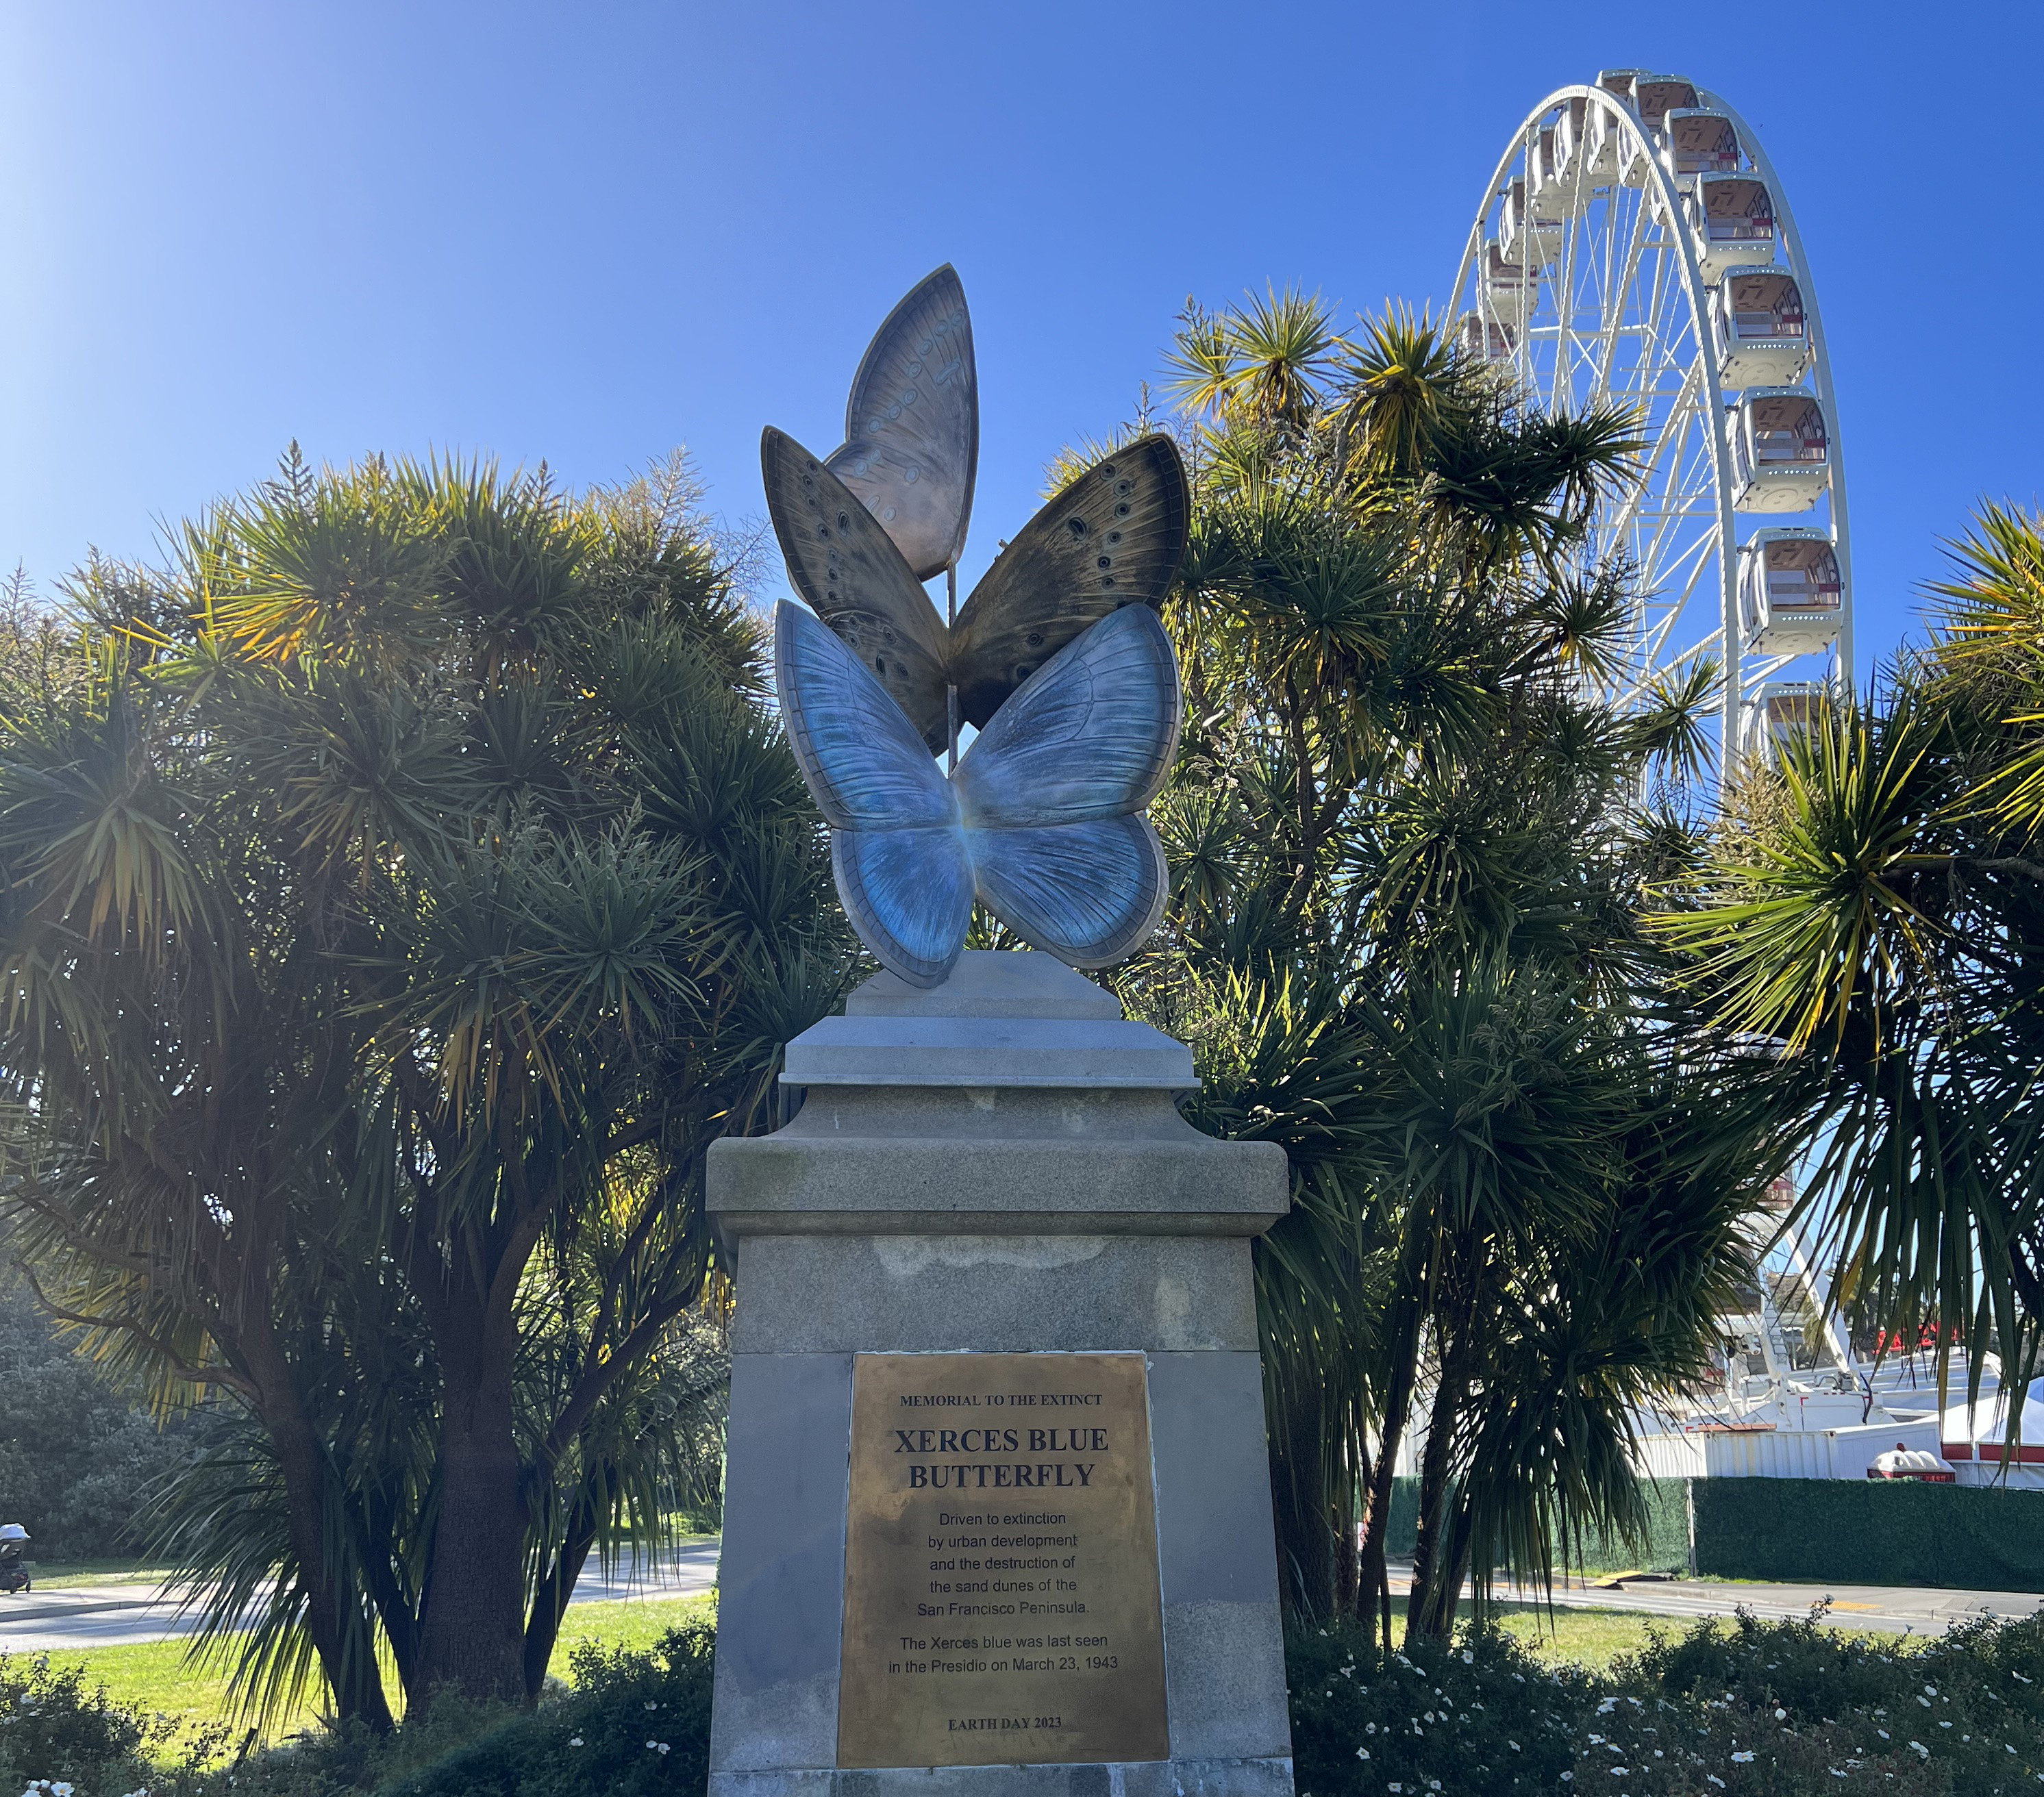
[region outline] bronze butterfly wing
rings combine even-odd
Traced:
[[[950,666],[959,686],[960,718],[982,729],[1022,681],[1089,627],[1130,602],[1159,608],[1181,560],[1189,524],[1189,495],[1181,460],[1169,437],[1152,434],[1101,459],[1046,504],[1001,554],[960,612],[951,634]]]
[[[965,541],[973,498],[978,442],[976,377],[970,323],[961,282],[948,263],[925,278],[897,305],[874,337],[854,378],[847,406],[845,443],[827,459],[828,467],[878,520],[920,582],[955,564]]]
[[[793,584],[803,599],[882,684],[934,752],[948,743],[945,625],[883,526],[822,463],[790,436],[769,426],[762,434],[762,465],[769,510]]]

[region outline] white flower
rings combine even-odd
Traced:
[[[1357,1750],[1357,1757],[1359,1760],[1366,1761],[1370,1760],[1371,1757],[1366,1747],[1359,1747]]]
[[[72,1797],[74,1787],[69,1783],[58,1780],[48,1786],[53,1797]]]
[[[1629,1768],[1623,1766],[1613,1766],[1608,1769],[1612,1776],[1622,1776],[1628,1773]]]
[[[1733,1763],[1742,1764],[1751,1763],[1755,1758],[1755,1753],[1752,1750],[1742,1750],[1733,1753],[1731,1756],[1731,1759]]]
[[[1931,1707],[1929,1700],[1927,1697],[1918,1695],[1915,1700],[1923,1707],[1927,1708]]]
[[[1428,1790],[1434,1791],[1439,1791],[1441,1788],[1440,1780],[1435,1779],[1429,1779],[1427,1782]]]
[[[1787,1713],[1785,1708],[1777,1707],[1774,1711],[1774,1718],[1779,1721],[1786,1719]]]
[[[1927,1759],[1929,1749],[1923,1744],[1912,1740],[1908,1744],[1909,1747]]]
[[[1590,1744],[1593,1745],[1604,1744],[1604,1737],[1599,1734],[1591,1733],[1587,1738]]]
[[[1366,1734],[1374,1735],[1377,1732],[1375,1725],[1373,1721],[1366,1724]]]
[[[663,1755],[669,1753],[671,1750],[670,1743],[662,1742],[659,1744],[659,1752]]]
[[[1598,1707],[1597,1714],[1603,1715],[1612,1714],[1615,1711],[1618,1700],[1616,1696],[1608,1696],[1601,1700]]]
[[[657,1741],[649,1738],[645,1744],[646,1748],[650,1750],[656,1749],[659,1745]]]
[[[1880,1729],[1876,1731],[1883,1740],[1892,1739],[1888,1731],[1885,1729]]]
[[[1948,1721],[1942,1721],[1938,1724],[1939,1727],[1949,1729],[1954,1725]]]
[[[1391,1782],[1387,1787],[1392,1793],[1402,1793],[1404,1787],[1402,1783],[1396,1782]]]
[[[1516,1752],[1522,1751],[1520,1744],[1514,1741],[1508,1739],[1508,1745],[1511,1750]]]
[[[579,1748],[584,1745],[583,1738],[578,1736],[571,1737],[567,1743],[572,1748]]]
[[[1927,1683],[1923,1687],[1923,1690],[1926,1694],[1934,1696],[1938,1695],[1937,1688],[1931,1684]]]
[[[1727,1788],[1725,1781],[1716,1775],[1706,1774],[1707,1780],[1721,1789]]]
[[[1466,1665],[1473,1665],[1474,1657],[1473,1651],[1465,1649],[1461,1654],[1462,1661]]]

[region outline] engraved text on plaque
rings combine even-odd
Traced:
[[[1144,1360],[1141,1354],[872,1354],[855,1357],[838,1765],[850,1768],[1163,1760],[1169,1757],[1155,1522]]]

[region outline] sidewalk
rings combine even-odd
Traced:
[[[17,1653],[93,1647],[173,1638],[192,1631],[193,1623],[152,1585],[109,1581],[0,1597],[0,1653]],[[656,1570],[644,1573],[634,1566],[620,1565],[609,1580],[593,1558],[575,1586],[571,1603],[695,1595],[714,1588],[720,1543],[713,1539],[689,1545]]]
[[[1730,1618],[1741,1607],[1765,1619],[1803,1618],[1821,1601],[1831,1603],[1825,1622],[1835,1627],[1938,1634],[1954,1622],[1986,1615],[2011,1620],[2044,1612],[2044,1594],[1912,1587],[1765,1584],[1642,1577],[1605,1582],[1575,1579],[1557,1584],[1551,1599],[1555,1607],[1645,1613],[1686,1622],[1712,1616]],[[1497,1601],[1532,1604],[1544,1601],[1539,1592],[1500,1580],[1493,1583],[1493,1595]],[[1409,1586],[1410,1565],[1394,1563],[1390,1569],[1393,1592],[1402,1595]]]

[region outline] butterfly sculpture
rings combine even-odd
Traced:
[[[793,582],[811,609],[782,603],[775,616],[775,678],[790,741],[810,789],[831,826],[837,887],[859,935],[883,965],[915,986],[940,985],[957,962],[977,898],[1028,941],[1078,967],[1108,966],[1125,958],[1154,930],[1167,889],[1162,847],[1142,812],[1162,783],[1176,749],[1182,712],[1175,661],[1156,611],[1181,558],[1190,510],[1182,467],[1169,439],[1150,436],[1102,458],[1059,491],[1008,545],[954,621],[937,616],[920,580],[955,567],[970,508],[978,429],[969,324],[955,275],[946,267],[920,285],[884,324],[855,382],[845,446],[822,459],[770,427],[761,451],[770,510]],[[961,723],[978,731],[961,760],[955,749]],[[932,756],[948,751],[955,765],[948,777]]]

